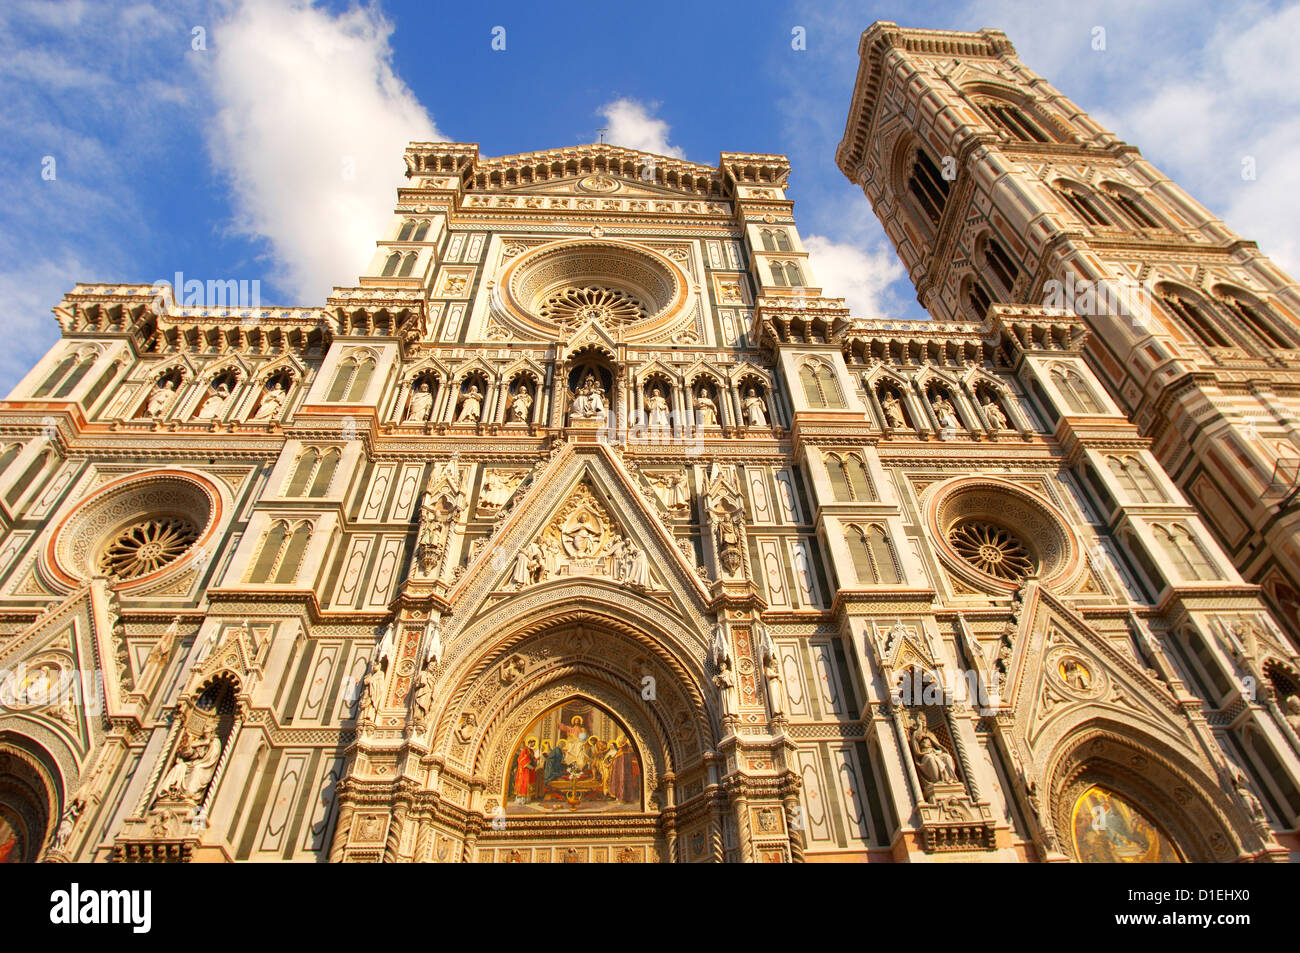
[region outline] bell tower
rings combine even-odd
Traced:
[[[987,320],[996,303],[1062,307],[1081,315],[1088,328],[1086,359],[1214,532],[1245,578],[1260,585],[1293,639],[1300,645],[1300,492],[1300,294],[1294,280],[1140,155],[1022,63],[1005,33],[988,29],[973,33],[904,29],[891,22],[876,22],[860,38],[860,66],[837,163],[848,179],[861,185],[908,270],[921,303],[936,321]]]

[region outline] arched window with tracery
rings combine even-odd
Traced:
[[[918,148],[914,154],[908,176],[907,189],[931,225],[937,228],[941,219],[951,187],[951,182],[942,175],[935,163],[924,149]]]
[[[272,525],[264,539],[260,551],[247,580],[251,583],[289,584],[295,581],[311,532],[311,524],[305,520],[291,526],[288,520],[278,520]]]
[[[6,447],[0,454],[0,474],[3,474],[13,462],[23,447],[21,443],[14,443]]]
[[[399,277],[406,277],[410,276],[415,266],[418,255],[415,251],[408,253],[403,261],[401,268],[398,274]]]
[[[368,354],[348,355],[341,361],[327,396],[328,401],[358,401],[362,399],[368,387],[376,365],[374,358]]]
[[[793,251],[793,246],[786,230],[778,228],[766,228],[761,230],[760,234],[763,251]]]
[[[1199,340],[1206,347],[1232,347],[1232,342],[1220,329],[1209,314],[1200,303],[1170,287],[1162,285],[1157,287],[1157,293],[1166,310]]]
[[[1224,310],[1242,326],[1255,334],[1267,347],[1289,349],[1298,346],[1288,336],[1267,308],[1250,301],[1243,294],[1224,286],[1215,287],[1215,293]]]
[[[1009,138],[1022,141],[1045,143],[1053,140],[1044,130],[1041,124],[1034,119],[1020,106],[1001,100],[985,98],[977,101],[976,104],[992,128]]]
[[[839,454],[827,454],[826,461],[834,495],[838,501],[857,502],[870,501],[875,499],[870,479],[863,459],[857,453]]]
[[[52,452],[48,449],[42,451],[37,457],[30,462],[19,479],[10,488],[6,496],[6,502],[11,506],[15,504],[27,490],[31,488],[38,480],[52,458]]]
[[[1108,464],[1124,491],[1137,501],[1144,503],[1160,503],[1167,502],[1166,496],[1144,463],[1134,455],[1112,455],[1107,457]]]
[[[80,352],[67,355],[36,390],[32,396],[37,398],[49,396],[56,399],[66,397],[81,381],[90,370],[98,356],[98,352],[91,350],[84,350]]]
[[[844,406],[844,400],[833,369],[823,362],[811,359],[804,362],[800,369],[800,376],[809,405],[813,407],[831,407],[838,408]]]
[[[1002,245],[997,239],[990,236],[984,243],[983,252],[984,263],[996,278],[1008,297],[1012,294],[1016,281],[1019,275],[1019,268]]]
[[[898,565],[884,529],[878,524],[869,524],[865,527],[851,523],[845,530],[845,539],[853,559],[854,567],[858,582],[870,585],[898,585],[901,581]]]
[[[402,256],[400,252],[393,252],[387,259],[380,276],[387,277],[393,276],[396,272],[398,267],[401,262]]]
[[[968,280],[966,299],[972,315],[976,320],[983,321],[993,301],[991,296],[981,280],[972,276]]]
[[[1178,523],[1171,524],[1153,524],[1153,533],[1166,557],[1182,578],[1198,581],[1215,579],[1219,577],[1213,565],[1198,542],[1185,525]]]
[[[1081,188],[1062,182],[1058,182],[1052,187],[1061,200],[1086,224],[1108,228],[1114,224],[1094,196]]]
[[[1072,413],[1081,414],[1099,414],[1105,412],[1085,381],[1073,368],[1063,368],[1058,366],[1051,369],[1050,375],[1054,386],[1064,398]]]
[[[1137,228],[1152,229],[1163,227],[1140,201],[1121,188],[1111,183],[1103,183],[1101,187],[1103,193],[1110,202],[1133,227]]]
[[[286,497],[321,497],[327,495],[341,459],[341,450],[337,448],[322,449],[316,448],[308,448],[301,453],[297,460],[285,492]]]

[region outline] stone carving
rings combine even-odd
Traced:
[[[1300,738],[1300,696],[1294,695],[1290,695],[1285,699],[1284,706],[1286,712],[1285,717],[1287,723],[1295,734]]]
[[[991,431],[995,433],[1008,428],[1008,421],[1004,412],[992,398],[987,398],[981,406]]]
[[[460,412],[457,418],[457,423],[475,423],[480,422],[483,402],[483,397],[476,385],[471,384],[469,388],[463,395],[460,402]]]
[[[589,372],[585,377],[581,385],[573,397],[571,408],[571,415],[573,419],[596,420],[601,418],[607,413],[606,398],[605,390],[595,376]]]
[[[667,400],[658,387],[652,389],[651,393],[645,400],[645,409],[648,415],[648,429],[652,431],[666,431],[670,429],[669,410],[669,405]]]
[[[146,405],[146,416],[156,420],[161,419],[171,405],[176,395],[175,384],[171,378],[167,378],[156,384],[149,396]]]
[[[745,565],[744,554],[745,525],[743,499],[734,469],[730,467],[724,468],[715,461],[708,477],[705,497],[708,516],[713,531],[720,568],[725,575],[734,576],[741,573]]]
[[[425,641],[424,658],[424,667],[430,667],[440,665],[444,651],[441,636],[441,623],[437,615],[432,615],[426,624],[424,636]]]
[[[701,390],[694,401],[694,406],[697,426],[718,426],[718,417],[717,406],[706,390]]]
[[[743,403],[743,407],[746,421],[750,427],[765,427],[769,425],[765,401],[757,393],[755,389],[751,387],[747,391]]]
[[[265,422],[278,420],[283,410],[287,396],[286,391],[274,383],[270,383],[263,393],[258,406],[251,419],[256,422]]]
[[[417,536],[416,561],[419,574],[426,577],[437,575],[445,566],[451,530],[465,508],[464,475],[460,469],[458,456],[454,453],[451,459],[436,469],[421,502],[419,530]]]
[[[887,392],[881,402],[888,426],[892,429],[906,428],[907,424],[900,399],[892,392]]]
[[[526,544],[516,555],[509,583],[515,588],[521,588],[559,576],[603,576],[617,580],[635,588],[654,588],[646,553],[622,532],[588,484],[582,483],[578,487],[536,539]]]
[[[681,470],[673,470],[662,473],[647,474],[647,477],[656,490],[663,504],[671,511],[681,511],[687,509],[690,503],[689,489],[685,475]]]
[[[510,422],[524,424],[531,422],[531,411],[533,404],[533,398],[525,386],[521,383],[510,400]]]
[[[761,662],[767,687],[771,713],[775,719],[784,715],[785,701],[780,669],[780,661],[776,648],[766,627],[761,623],[756,623],[756,641],[759,648]]]
[[[188,733],[183,736],[172,766],[159,787],[159,799],[200,802],[211,780],[222,751],[222,741],[209,729],[204,729],[196,736]]]
[[[1244,807],[1256,832],[1265,843],[1272,842],[1273,838],[1267,814],[1261,802],[1251,789],[1250,784],[1244,773],[1234,768],[1232,776],[1233,785],[1238,798]]]
[[[495,510],[505,505],[528,473],[523,470],[487,470],[483,478],[483,485],[478,504],[479,510]]]
[[[368,724],[373,723],[377,714],[379,696],[382,689],[382,672],[377,668],[372,667],[364,678],[361,696],[358,707],[357,724]]]
[[[421,381],[416,390],[411,396],[407,410],[405,420],[417,423],[423,423],[429,421],[432,411],[433,397],[427,382]]]
[[[435,681],[431,665],[427,664],[420,669],[413,692],[413,720],[418,725],[423,725],[427,719],[432,705]]]
[[[957,430],[961,425],[953,406],[941,392],[932,402],[932,408],[941,428],[945,430]]]
[[[195,416],[196,420],[215,420],[223,416],[232,395],[232,390],[223,384],[218,384],[213,388],[211,393],[205,398]]]
[[[952,756],[925,722],[924,715],[920,713],[909,729],[909,744],[926,800],[932,799],[937,790],[947,789],[950,794],[952,786],[956,785],[959,793],[963,793]]]
[[[84,811],[86,804],[83,798],[78,797],[72,800],[63,814],[59,824],[51,839],[49,846],[49,851],[62,851],[67,847],[78,820]]]

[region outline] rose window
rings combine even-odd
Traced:
[[[647,317],[646,309],[635,297],[619,289],[604,287],[589,286],[567,288],[551,296],[540,306],[539,313],[544,319],[563,325],[568,325],[595,321],[603,325],[616,326],[633,323]]]
[[[948,541],[954,550],[965,560],[981,571],[1001,579],[1012,581],[1021,580],[1036,570],[1035,561],[1024,544],[1017,536],[1006,529],[988,521],[971,519],[961,521],[954,525],[949,532]]]
[[[101,573],[121,579],[132,579],[152,573],[174,562],[186,553],[199,537],[201,530],[189,521],[178,517],[144,519],[123,528],[108,540],[99,554],[96,564]]]

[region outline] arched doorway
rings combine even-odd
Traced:
[[[58,820],[62,786],[52,759],[34,742],[10,732],[0,732],[0,863],[24,863],[37,861]]]
[[[1073,861],[1085,863],[1168,863],[1225,861],[1235,858],[1239,848],[1228,819],[1236,809],[1205,772],[1152,737],[1137,735],[1125,728],[1094,723],[1067,741],[1051,772],[1052,820],[1061,849]]]

